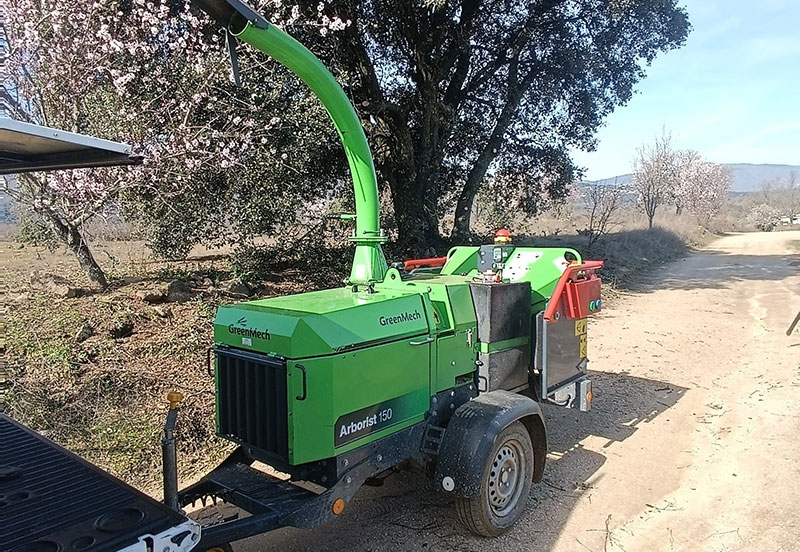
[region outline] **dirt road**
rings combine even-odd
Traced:
[[[629,297],[604,315],[594,329],[595,367],[604,372],[597,410],[586,423],[588,437],[575,443],[602,457],[603,465],[583,482],[586,487],[553,543],[556,550],[581,550],[580,542],[592,550],[800,550],[795,533],[800,522],[800,447],[796,439],[800,432],[794,397],[798,388],[800,363],[800,331],[786,337],[785,330],[800,307],[800,234],[744,234],[723,238],[701,253],[668,267],[652,281],[645,292]],[[568,474],[558,486],[568,485]]]
[[[426,489],[423,477],[402,472],[389,478],[383,487],[362,489],[338,521],[311,531],[286,529],[234,545],[236,552],[263,550],[302,551],[447,551],[615,551],[726,550],[775,551],[800,550],[800,425],[797,406],[800,387],[800,327],[789,337],[785,331],[800,307],[800,232],[725,236],[700,253],[660,270],[640,292],[628,295],[591,324],[590,349],[596,398],[593,412],[586,414],[547,407],[546,413],[550,436],[548,464],[544,482],[533,489],[524,520],[508,535],[492,540],[472,537],[457,523],[450,498]]]

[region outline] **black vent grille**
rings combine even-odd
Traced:
[[[217,400],[219,435],[256,448],[282,460],[288,460],[288,430],[286,360],[240,351],[216,349],[217,363]]]

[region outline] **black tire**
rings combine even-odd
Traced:
[[[500,535],[514,525],[524,512],[532,482],[534,467],[534,454],[530,435],[522,422],[514,422],[503,430],[498,436],[486,461],[481,480],[481,486],[478,496],[471,498],[456,498],[456,505],[459,518],[474,533],[487,537]]]

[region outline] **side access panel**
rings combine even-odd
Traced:
[[[587,374],[587,319],[569,319],[560,316],[551,321],[545,320],[542,311],[536,315],[535,330],[536,343],[533,375],[538,379],[537,384],[539,399],[564,406],[573,406],[573,401],[578,400],[575,406],[580,406],[581,410],[589,410],[589,405],[582,400],[591,389]]]
[[[525,282],[517,283],[470,283],[470,290],[477,318],[478,356],[478,388],[482,392],[504,389],[518,392],[528,386],[528,370],[530,355],[530,317],[531,289],[529,284]]]
[[[430,405],[430,364],[432,339],[426,335],[325,357],[289,361],[287,367],[288,399],[289,463],[296,465],[336,456],[422,421]]]

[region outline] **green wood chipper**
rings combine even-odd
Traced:
[[[268,54],[293,71],[322,101],[340,134],[353,178],[356,214],[341,217],[355,222],[353,267],[345,287],[229,305],[219,308],[214,325],[213,367],[216,389],[217,434],[239,444],[233,453],[208,475],[186,488],[178,490],[174,431],[181,396],[171,395],[163,443],[165,505],[153,501],[4,416],[0,416],[0,502],[5,518],[1,532],[11,550],[159,551],[168,552],[210,548],[285,526],[305,528],[325,523],[341,513],[362,485],[401,464],[413,463],[424,468],[438,490],[452,496],[460,519],[474,533],[491,537],[509,529],[523,514],[531,485],[542,480],[547,450],[547,436],[541,402],[588,411],[593,398],[587,374],[587,318],[601,310],[600,261],[584,261],[574,249],[516,246],[504,230],[489,245],[452,248],[445,257],[387,264],[381,246],[386,239],[379,225],[378,191],[371,154],[356,112],[334,77],[308,50],[238,0],[192,0],[225,29],[232,57],[237,38]],[[249,513],[203,527],[183,516],[181,509],[210,500],[230,503]]]
[[[438,489],[454,497],[460,519],[478,535],[497,535],[511,527],[523,512],[531,484],[542,479],[547,448],[542,402],[588,410],[593,396],[587,373],[587,318],[601,309],[599,261],[584,261],[574,249],[515,246],[504,231],[490,245],[452,248],[445,257],[387,264],[380,246],[386,239],[379,225],[378,193],[371,154],[357,114],[333,75],[304,47],[238,0],[193,0],[228,32],[230,46],[236,37],[280,61],[306,83],[326,107],[340,135],[352,173],[356,204],[353,266],[345,287],[221,306],[216,317],[213,349],[218,434],[240,445],[230,457],[200,482],[178,492],[168,488],[167,495],[179,507],[210,496],[231,502],[253,515],[203,530],[202,545],[209,546],[284,526],[311,527],[335,518],[366,480],[409,460],[427,469]],[[265,464],[288,476],[281,478],[258,467]]]

